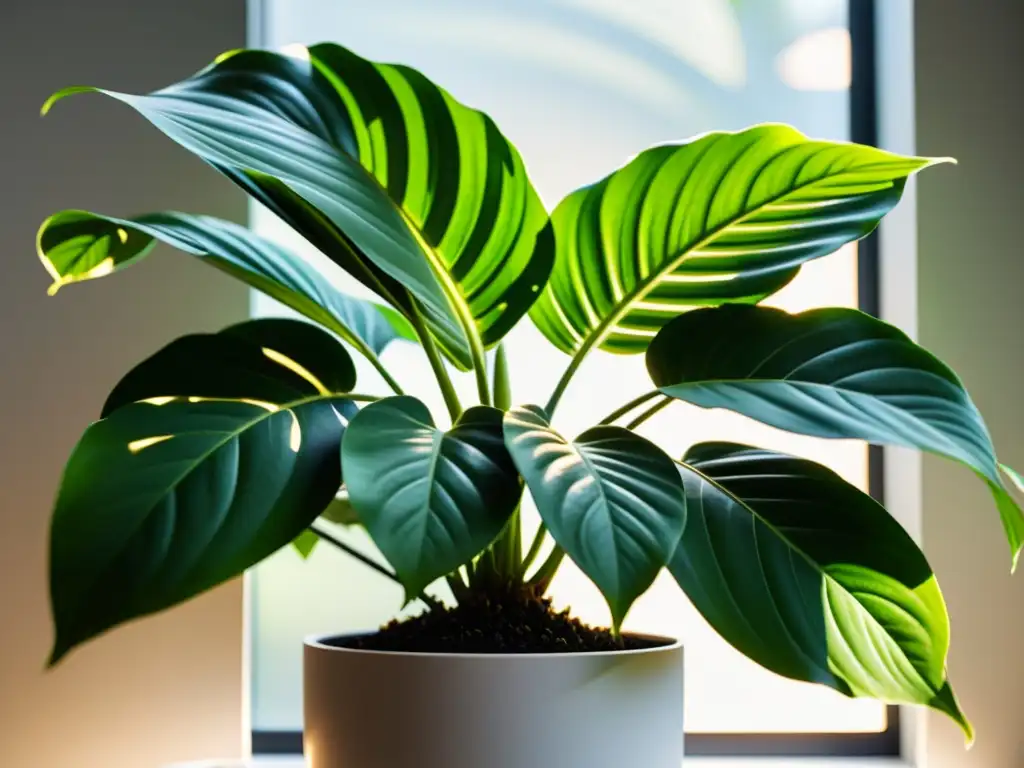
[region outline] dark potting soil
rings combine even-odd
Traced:
[[[662,644],[654,640],[628,635],[616,639],[608,629],[591,627],[570,616],[568,611],[555,612],[548,599],[503,596],[499,598],[475,597],[453,607],[426,612],[413,618],[392,621],[375,634],[360,637],[345,643],[345,647],[365,650],[432,653],[497,654],[577,653],[651,648]]]

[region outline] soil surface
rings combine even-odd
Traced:
[[[548,599],[516,596],[487,597],[477,596],[454,607],[426,612],[414,618],[392,621],[375,634],[367,635],[345,643],[345,647],[365,650],[432,653],[499,654],[573,653],[639,649],[657,647],[660,643],[644,638],[626,635],[617,640],[608,629],[591,627],[570,616],[568,611],[555,612]]]

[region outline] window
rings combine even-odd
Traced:
[[[488,112],[522,152],[533,179],[549,207],[574,188],[596,180],[651,144],[676,140],[712,129],[737,129],[756,122],[790,122],[812,136],[871,142],[873,120],[870,0],[433,0],[264,0],[257,12],[258,44],[270,47],[331,38],[377,60],[401,61],[421,69],[467,103]],[[676,636],[685,641],[688,751],[708,753],[896,753],[896,710],[871,701],[847,699],[827,689],[784,680],[751,663],[714,635],[667,575],[633,609],[625,627]],[[301,638],[312,633],[373,628],[392,616],[402,600],[399,588],[324,545],[305,563],[286,548],[257,569],[252,577],[253,719],[256,751],[298,750],[301,724]],[[877,459],[859,444],[818,440],[781,433],[731,414],[708,412],[676,403],[642,429],[676,455],[701,439],[730,439],[815,457],[863,487],[878,488]],[[769,302],[793,311],[824,305],[875,307],[874,247],[870,241],[804,267],[800,276]],[[605,413],[647,389],[642,359],[593,354],[563,400],[559,423],[569,434],[590,427],[594,414]],[[568,361],[524,321],[506,341],[511,359],[532,361],[528,369],[513,365],[515,402],[544,402]],[[608,622],[602,598],[578,571],[569,567],[555,581],[554,597],[590,622]],[[392,345],[383,359],[401,381],[431,380],[423,355],[410,346]],[[253,211],[255,229],[316,259],[323,259],[264,210]],[[257,296],[256,314],[282,313],[273,302]],[[339,274],[337,283],[349,293],[362,294],[361,286]],[[367,537],[342,530],[346,540],[372,550]],[[439,393],[431,400],[429,391],[415,393],[444,414]],[[377,380],[373,371],[360,369],[363,390]],[[468,401],[473,397],[472,381],[459,381]]]

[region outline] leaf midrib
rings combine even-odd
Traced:
[[[703,481],[726,496],[772,532],[788,548],[797,554],[826,580],[847,595],[860,607],[867,619],[875,625],[894,645],[899,652],[906,660],[923,687],[937,695],[938,691],[924,678],[916,667],[905,654],[897,641],[861,602],[856,595],[835,579],[800,547],[795,544],[775,526],[742,500],[723,486],[691,464],[681,461],[678,463],[694,473]],[[922,627],[928,635],[926,626]],[[832,613],[831,605],[828,612]],[[840,631],[840,635],[846,636]]]
[[[586,338],[575,355],[583,354],[592,347],[598,346],[605,341],[615,325],[625,317],[633,303],[643,299],[657,284],[666,273],[676,271],[692,253],[710,244],[724,232],[736,225],[742,223],[761,212],[768,206],[783,201],[789,196],[833,178],[843,176],[847,171],[818,178],[810,182],[790,188],[784,193],[764,201],[755,208],[709,232],[701,239],[689,246],[679,254],[665,261],[660,268],[640,282],[620,300],[617,309],[600,322]]]

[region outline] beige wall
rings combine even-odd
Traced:
[[[919,225],[918,295],[920,339],[961,373],[987,420],[1005,463],[1024,468],[1024,342],[1024,151],[1021,129],[1024,112],[1024,11],[1019,0],[921,0],[916,4],[917,148],[924,154],[956,155],[961,165],[932,172],[918,185]],[[970,474],[930,458],[924,462],[923,541],[949,603],[954,628],[949,670],[967,712],[974,720],[978,731],[976,747],[966,755],[956,730],[939,717],[930,718],[928,737],[929,768],[1019,768],[1024,765],[1024,573],[1008,576],[1008,551],[989,496]]]
[[[46,297],[48,278],[34,256],[33,233],[44,216],[61,207],[88,207],[118,215],[164,208],[211,212],[241,221],[245,214],[244,199],[208,169],[171,144],[124,107],[98,97],[81,96],[60,104],[46,120],[38,118],[38,108],[48,94],[62,85],[87,83],[134,91],[151,89],[192,73],[220,51],[244,44],[244,0],[9,0],[0,13],[0,164],[2,171],[0,305],[0,645],[0,767],[25,768],[154,768],[169,760],[239,752],[241,727],[241,588],[235,583],[174,612],[127,627],[73,654],[55,672],[42,672],[51,634],[46,592],[46,545],[49,509],[63,460],[117,378],[130,365],[183,331],[215,328],[245,316],[246,289],[183,256],[167,251],[123,274]]]

